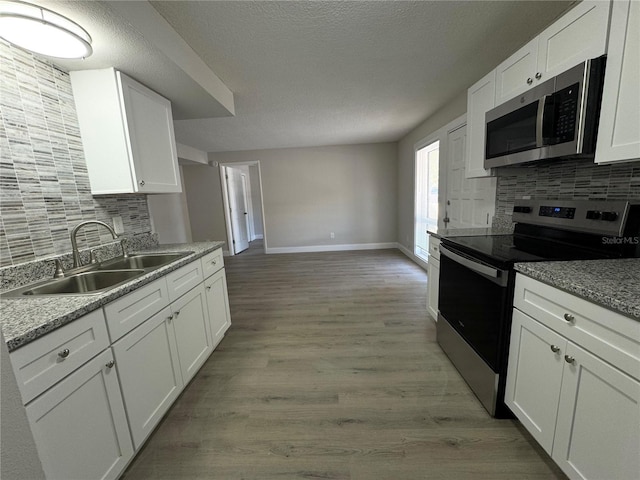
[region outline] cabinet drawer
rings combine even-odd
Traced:
[[[207,278],[224,267],[223,253],[221,248],[220,248],[206,255],[201,258],[203,272],[203,276],[205,279]]]
[[[200,261],[195,261],[168,274],[166,278],[170,302],[174,301],[195,287],[203,281],[202,264]]]
[[[68,375],[109,346],[109,339],[102,309],[90,313],[26,345],[10,354],[11,362],[16,376],[23,400],[25,404]]]
[[[108,327],[112,342],[114,342],[169,304],[169,296],[167,287],[167,283],[163,277],[130,293],[108,304],[104,308]]]
[[[440,259],[440,245],[441,241],[437,238],[430,234],[429,239],[429,255],[438,260]]]
[[[640,378],[640,322],[548,285],[521,274],[517,274],[514,298],[514,306],[570,340],[636,378]]]

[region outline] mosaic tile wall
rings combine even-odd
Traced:
[[[640,162],[634,162],[609,165],[595,165],[591,159],[547,161],[536,166],[513,169],[509,168],[499,169],[497,184],[496,216],[493,222],[494,226],[510,222],[514,200],[529,195],[533,198],[609,200],[624,199],[640,200]]]
[[[91,193],[69,75],[48,61],[0,41],[0,266],[12,265],[71,251],[69,232],[79,221],[95,219],[111,224],[113,216],[121,215],[126,234],[131,235],[152,231],[145,195],[118,195],[93,197]],[[84,229],[78,237],[80,247],[96,246],[112,239],[106,228],[90,226]]]

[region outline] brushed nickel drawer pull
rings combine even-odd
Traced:
[[[568,322],[573,322],[575,319],[576,318],[572,315],[568,313],[565,313],[564,316],[564,320]]]
[[[560,351],[560,347],[559,347],[555,345],[550,345],[550,348],[553,353],[558,353]]]
[[[564,358],[567,363],[571,364],[575,364],[575,358],[571,356],[567,355],[565,355]]]
[[[110,369],[115,365],[115,362],[112,360],[108,362],[105,366]]]
[[[67,358],[70,353],[69,349],[65,349],[57,353],[60,358]]]

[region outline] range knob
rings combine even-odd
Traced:
[[[587,210],[586,217],[588,219],[597,220],[601,218],[602,213],[600,211],[590,210],[588,212]]]
[[[602,220],[607,221],[615,221],[618,217],[618,213],[616,212],[602,212],[601,216]]]

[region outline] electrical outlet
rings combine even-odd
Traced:
[[[335,234],[336,233],[332,232],[330,234],[330,239],[335,239]]]
[[[117,235],[123,234],[124,232],[124,228],[122,218],[121,216],[114,216],[112,218],[114,230]]]

